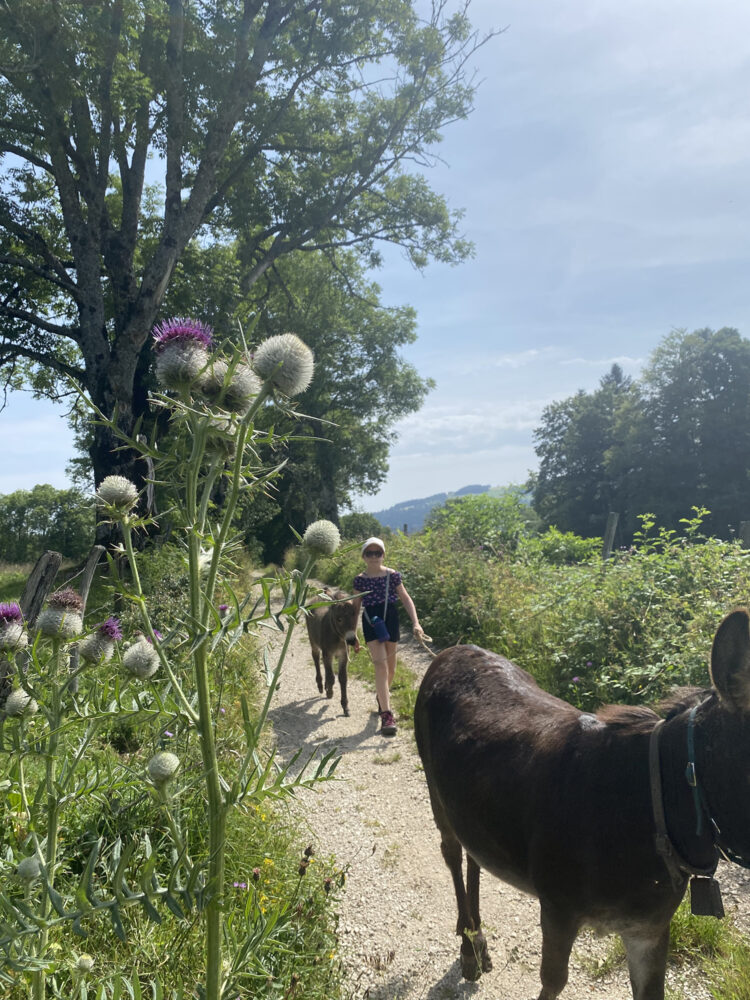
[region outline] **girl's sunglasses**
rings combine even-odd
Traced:
[[[382,551],[376,550],[367,550],[364,554],[365,558],[379,557],[383,555]]]

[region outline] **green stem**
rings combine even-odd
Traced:
[[[54,885],[57,853],[57,845],[59,822],[59,801],[56,786],[57,756],[62,719],[62,705],[61,694],[66,682],[61,685],[56,682],[52,687],[52,694],[49,715],[50,731],[46,751],[45,781],[47,794],[46,811],[46,846],[44,859],[47,877],[42,893],[41,908],[41,919],[46,922],[51,907],[46,884]],[[32,976],[32,1000],[44,1000],[46,987],[46,971],[42,969],[34,972]],[[60,661],[63,647],[61,641],[57,639],[53,641],[53,653],[55,665],[55,679],[59,678],[62,673]],[[38,955],[43,959],[47,950],[49,930],[45,925],[40,933],[38,944]]]

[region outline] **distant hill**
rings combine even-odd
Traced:
[[[490,485],[473,485],[466,486],[453,493],[439,493],[425,498],[405,501],[384,510],[372,513],[383,526],[389,527],[393,530],[404,530],[405,524],[407,533],[411,534],[418,531],[423,527],[426,517],[433,508],[444,503],[450,498],[473,494],[481,494],[491,491]]]

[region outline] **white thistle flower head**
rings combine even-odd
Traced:
[[[253,366],[257,374],[287,396],[294,396],[304,391],[312,381],[314,363],[312,351],[296,334],[287,333],[270,337],[261,343],[254,354]]]
[[[159,664],[158,652],[145,636],[141,635],[123,654],[123,663],[130,672],[141,679],[146,679],[152,676],[157,671]]]
[[[52,594],[48,599],[48,606],[38,615],[36,623],[37,630],[46,636],[55,639],[69,639],[79,635],[83,630],[83,601],[80,595],[71,588],[65,588]]]
[[[159,786],[163,785],[173,778],[180,765],[180,760],[176,755],[168,751],[161,751],[153,756],[148,762],[147,769],[150,778],[155,785]]]
[[[203,383],[202,392],[210,402],[231,413],[242,415],[246,413],[255,397],[259,394],[261,387],[260,381],[251,368],[241,362],[237,364],[230,377],[229,372],[229,365],[226,360],[219,358],[214,361]]]
[[[95,962],[94,957],[87,953],[82,953],[78,958],[76,964],[76,970],[82,973],[87,973],[93,970]]]
[[[116,640],[123,639],[119,621],[116,617],[111,617],[96,626],[96,630],[78,644],[78,651],[81,658],[91,663],[108,662],[112,657]]]
[[[18,864],[15,873],[17,878],[22,882],[29,885],[39,880],[41,876],[41,865],[36,855],[23,858]]]
[[[23,688],[16,688],[9,694],[4,707],[5,714],[9,717],[19,718],[23,716],[30,716],[35,714],[38,710],[38,703]]]
[[[310,524],[303,535],[302,544],[315,555],[330,556],[337,550],[340,544],[340,535],[339,530],[335,524],[329,520],[321,519]]]
[[[169,343],[158,353],[156,361],[156,375],[159,382],[165,389],[179,391],[195,388],[200,389],[208,362],[209,355],[205,347],[196,342],[186,342],[174,341]]]
[[[138,490],[135,484],[125,477],[117,475],[111,475],[102,480],[97,491],[95,499],[98,506],[112,508],[121,513],[129,513],[137,503],[138,497]]]

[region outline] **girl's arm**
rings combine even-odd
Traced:
[[[423,635],[424,631],[419,623],[417,612],[413,601],[402,582],[396,589],[396,592],[408,614],[412,623],[413,631],[416,635]]]

